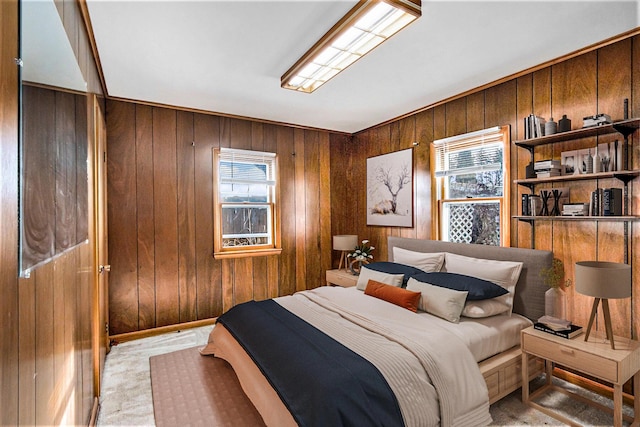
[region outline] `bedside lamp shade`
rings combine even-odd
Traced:
[[[347,252],[353,251],[358,243],[358,235],[334,235],[333,238],[333,249],[336,250],[342,251],[338,270],[341,270],[344,261],[345,270],[347,266],[346,257]]]
[[[629,298],[631,295],[631,265],[619,263],[596,261],[582,261],[575,264],[575,281],[576,291],[581,294],[594,297],[595,298],[585,337],[585,342],[587,340],[596,315],[598,305],[602,300],[603,311],[605,322],[606,336],[610,341],[612,349],[615,349],[609,308],[608,299],[614,299]]]

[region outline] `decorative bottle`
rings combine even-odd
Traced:
[[[564,115],[563,115],[561,119],[558,122],[558,132],[566,132],[571,130],[571,120],[566,117],[568,116]]]
[[[557,123],[553,120],[552,116],[549,121],[545,123],[545,136],[550,135],[557,133]]]

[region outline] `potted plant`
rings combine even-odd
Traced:
[[[552,316],[561,319],[566,319],[566,295],[562,287],[564,283],[565,288],[571,285],[570,280],[564,281],[565,274],[563,262],[559,258],[554,258],[550,267],[546,269],[541,269],[540,274],[546,285],[550,287],[545,293],[545,315]]]
[[[362,264],[366,264],[374,258],[372,252],[376,247],[369,245],[369,240],[364,239],[366,240],[362,240],[361,245],[357,245],[352,252],[347,255],[348,258],[353,258],[350,264],[350,269],[353,274],[358,275],[360,271]]]

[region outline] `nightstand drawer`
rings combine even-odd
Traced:
[[[326,270],[326,278],[327,284],[331,284],[343,287],[349,287],[356,286],[358,278],[358,276],[353,275],[349,272],[341,270]]]
[[[617,367],[617,363],[612,360],[606,359],[598,355],[583,351],[576,346],[572,345],[571,340],[567,340],[567,344],[557,343],[551,344],[549,340],[528,334],[523,334],[523,350],[530,353],[580,371],[614,383],[618,383]]]

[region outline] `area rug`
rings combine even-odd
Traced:
[[[156,426],[162,427],[187,426],[264,426],[262,419],[243,391],[231,366],[224,360],[210,356],[204,357],[199,354],[198,346],[161,355],[149,357],[153,404]]]

